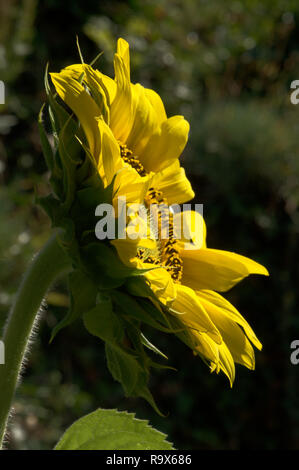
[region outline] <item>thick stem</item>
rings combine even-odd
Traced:
[[[42,249],[36,256],[26,273],[21,284],[4,330],[3,340],[5,351],[5,364],[0,365],[0,449],[4,437],[8,419],[20,371],[36,315],[37,315],[43,299],[48,289],[57,276],[68,270],[70,266],[70,262],[57,240],[57,234],[55,234],[49,240]]]

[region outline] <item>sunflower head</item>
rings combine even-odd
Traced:
[[[236,363],[254,369],[253,345],[260,349],[261,345],[250,326],[241,315],[219,292],[225,291],[250,274],[269,274],[263,266],[245,257],[234,253],[208,248],[206,242],[206,228],[201,211],[181,210],[181,206],[195,196],[179,160],[188,140],[189,125],[183,116],[168,117],[161,98],[152,90],[131,82],[129,45],[125,40],[119,38],[114,59],[115,78],[110,78],[92,66],[84,63],[68,66],[60,72],[50,74],[55,90],[49,85],[47,72],[45,82],[48,101],[48,110],[44,106],[39,118],[39,125],[44,154],[50,171],[51,194],[40,202],[51,218],[54,226],[63,228],[62,245],[72,259],[73,270],[69,277],[71,304],[69,311],[53,331],[52,339],[61,329],[80,317],[89,332],[104,341],[108,366],[114,378],[122,384],[127,395],[143,397],[156,407],[148,388],[151,367],[166,367],[157,363],[155,357],[167,358],[144,334],[150,328],[176,335],[207,363],[212,371],[223,371],[233,384]],[[50,142],[44,125],[47,118],[53,138]],[[111,236],[103,236],[103,226]]]

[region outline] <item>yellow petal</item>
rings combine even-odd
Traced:
[[[184,250],[180,253],[183,260],[183,277],[182,282],[195,290],[208,289],[219,291],[226,291],[246,277],[251,274],[269,275],[266,268],[250,259],[232,252],[205,248],[198,250]]]
[[[199,332],[192,330],[192,333],[190,332],[192,335],[191,341],[194,343],[192,347],[196,353],[200,354],[200,355],[204,361],[210,361],[216,369],[220,367],[218,366],[219,362],[219,344],[215,343],[215,342],[208,334]]]
[[[116,139],[126,144],[140,160],[145,167],[147,171],[157,171],[166,167],[179,157],[185,146],[188,138],[189,125],[182,116],[174,116],[168,119],[161,98],[152,90],[146,89],[139,84],[133,85],[130,81],[130,66],[129,45],[125,40],[119,39],[117,47],[117,52],[114,57],[115,81],[117,88],[115,97],[111,103],[110,124]],[[181,171],[180,179],[184,180],[184,175]]]
[[[228,348],[224,342],[219,346],[219,364],[220,368],[227,376],[230,382],[230,386],[232,387],[235,377],[235,366],[233,358]]]
[[[115,139],[108,125],[104,121],[103,119],[98,119],[98,125],[99,133],[101,137],[101,150],[99,159],[98,168],[100,175],[107,185],[110,184],[116,172],[122,168],[123,168],[123,161],[121,158],[119,145]]]
[[[210,366],[211,372],[220,373],[218,372],[223,371],[228,378],[232,387],[235,377],[235,367],[233,358],[228,348],[224,342],[220,344],[216,344],[208,334],[195,332],[193,334],[193,348],[195,352],[199,354],[202,359],[206,362],[210,362]]]
[[[90,74],[94,75],[92,81],[96,81],[98,85],[102,87],[108,97],[108,105],[110,106],[115,97],[116,91],[116,84],[113,79],[97,70],[86,64],[73,64],[62,70],[71,73],[72,78],[78,80],[80,76],[84,73],[84,80],[88,87],[90,84]]]
[[[145,88],[145,94],[148,100],[151,104],[153,108],[155,111],[158,124],[161,125],[163,121],[167,121],[167,117],[163,102],[159,95],[154,91],[151,89]]]
[[[110,97],[108,92],[105,87],[101,78],[100,74],[95,72],[90,66],[84,64],[84,84],[86,84],[90,92],[92,97],[100,109],[101,110],[101,114],[106,123],[109,125],[110,121]]]
[[[183,285],[177,284],[177,295],[172,307],[175,312],[180,312],[179,319],[182,322],[187,326],[192,329],[199,332],[206,333],[216,342],[220,344],[222,340],[221,335],[202,305],[199,299],[193,290]]]
[[[186,210],[174,214],[173,219],[174,233],[174,237],[182,241],[182,249],[185,250],[192,251],[196,249],[205,248],[206,246],[206,225],[204,219],[200,213],[196,211],[190,211]]]
[[[188,139],[189,127],[189,123],[185,120],[183,116],[173,116],[162,123],[160,127],[151,137],[142,154],[142,162],[146,168],[156,172],[165,168],[175,160],[179,158],[185,147]]]
[[[157,111],[163,114],[159,100],[153,93],[147,91],[139,84],[133,85],[130,81],[130,65],[129,44],[123,39],[119,39],[117,45],[117,52],[114,57],[115,79],[117,89],[116,94],[111,106],[111,127],[117,139],[126,144],[142,161],[142,157],[141,153],[144,146],[148,141],[153,132],[157,127],[159,123],[156,113],[152,104],[153,101],[157,106]]]
[[[176,287],[170,275],[166,269],[162,267],[155,269],[151,269],[155,266],[149,263],[142,263],[143,267],[151,270],[145,273],[144,275],[149,283],[150,287],[160,302],[166,305],[171,304],[174,300],[176,296]]]
[[[127,236],[125,239],[116,239],[111,241],[111,243],[116,249],[119,256],[121,260],[126,266],[142,268],[140,261],[136,257],[138,248],[142,248],[150,250],[154,250],[156,247],[156,241],[149,239],[132,239]]]
[[[130,79],[130,60],[129,45],[127,41],[122,38],[119,38],[117,42],[117,54],[122,58],[124,66],[128,75],[129,81]]]
[[[118,198],[126,198],[126,203],[129,204],[135,203],[142,204],[144,203],[144,199],[147,192],[152,185],[152,176],[151,174],[141,177],[133,168],[128,165],[124,165],[124,166],[121,170],[117,172],[115,179],[114,188],[114,196],[113,203],[116,207]]]
[[[153,181],[153,187],[158,188],[162,191],[164,196],[166,197],[169,205],[176,204],[181,204],[189,201],[194,198],[194,193],[192,189],[191,185],[187,178],[185,174],[185,170],[180,167],[179,160],[175,160],[174,162],[170,162],[170,165],[155,174]]]
[[[239,363],[252,370],[255,368],[255,362],[254,351],[249,341],[244,332],[240,327],[230,316],[226,314],[226,310],[213,303],[210,299],[214,299],[212,294],[208,301],[199,291],[198,294],[202,304],[219,330],[225,343],[229,350],[235,362]]]
[[[66,72],[71,73],[72,77],[73,78],[77,80],[78,80],[82,73],[84,73],[84,68],[85,64],[79,63],[81,64],[73,64],[63,69],[62,72]]]
[[[156,112],[146,96],[145,89],[139,84],[131,85],[132,99],[132,106],[134,110],[134,120],[133,120],[130,132],[127,138],[127,145],[140,160],[143,165],[144,162],[143,152],[151,137],[158,127],[158,122]],[[144,165],[149,172],[152,170],[151,165]]]
[[[130,71],[122,56],[117,53],[114,56],[114,65],[115,73],[116,91],[115,98],[111,104],[110,115],[110,126],[116,138],[122,142],[126,143],[134,121],[136,103],[132,100],[132,92],[130,80]]]
[[[207,290],[201,290],[196,292],[208,313],[211,317],[216,326],[220,328],[219,324],[223,322],[228,322],[227,325],[235,323],[241,326],[244,330],[247,336],[252,343],[260,350],[262,349],[262,346],[249,324],[233,305],[221,295],[213,291]]]
[[[108,104],[108,105],[112,106],[111,105],[114,100],[116,95],[117,87],[115,81],[107,75],[103,74],[97,70],[95,70],[96,75],[99,82],[105,91],[107,96],[109,97]]]
[[[89,145],[90,151],[97,161],[100,153],[100,136],[96,119],[101,115],[101,111],[94,101],[81,84],[72,78],[71,72],[62,71],[61,73],[51,73],[51,78],[57,92],[60,97],[71,109],[75,113],[83,127]]]

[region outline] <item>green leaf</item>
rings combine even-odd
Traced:
[[[112,410],[99,409],[81,418],[70,426],[70,427],[64,434],[56,446],[54,450],[174,450],[172,444],[166,440],[167,436],[149,425],[148,421],[136,419],[134,414]]]

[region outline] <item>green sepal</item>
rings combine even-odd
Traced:
[[[131,354],[123,350],[120,346],[106,342],[105,347],[107,363],[109,369],[114,379],[121,383],[124,390],[126,396],[131,396],[135,395],[136,391],[136,387],[138,382],[138,376],[142,371],[142,370],[136,358]]]
[[[105,347],[107,363],[109,369],[114,379],[121,383],[126,396],[144,397],[154,408],[160,414],[161,414],[147,386],[149,378],[149,371],[152,360],[145,354],[143,346],[143,340],[139,328],[124,321],[122,308],[118,309],[116,315],[110,293],[104,293],[100,292],[97,298],[97,305],[83,315],[83,321],[86,328],[91,334],[98,337],[105,342]]]
[[[154,352],[154,353],[159,355],[163,357],[164,359],[168,360],[168,357],[162,352],[154,345],[147,339],[143,333],[140,333],[140,336],[142,344],[150,350]]]
[[[57,137],[60,131],[63,127],[71,115],[59,104],[55,98],[56,94],[54,96],[50,87],[48,77],[48,63],[45,70],[44,80],[45,88],[50,109],[50,118],[53,130]]]
[[[152,303],[149,299],[133,297],[121,291],[113,291],[111,294],[113,298],[114,303],[119,307],[117,308],[122,308],[123,312],[130,318],[134,319],[149,325],[154,328],[167,333],[173,333],[172,329],[165,325],[165,320],[163,315]]]
[[[59,134],[58,143],[58,150],[63,170],[63,177],[64,195],[63,207],[66,212],[70,209],[74,199],[76,187],[76,179],[75,177],[77,164],[79,166],[80,160],[77,161],[73,158],[76,157],[76,153],[72,154],[72,148],[69,144],[70,140],[67,135],[68,134],[67,129],[71,121],[70,117],[62,129]],[[77,141],[73,137],[73,141]]]
[[[41,144],[43,152],[48,168],[52,174],[53,171],[55,162],[54,159],[54,155],[53,150],[49,142],[48,137],[44,128],[43,120],[42,118],[45,105],[46,104],[43,104],[40,110],[38,117],[38,126]]]
[[[50,342],[52,342],[57,333],[63,328],[74,322],[76,320],[86,312],[87,312],[94,306],[96,301],[97,291],[96,287],[90,278],[84,273],[80,270],[75,270],[69,274],[68,283],[69,290],[71,301],[70,307],[66,315],[55,327],[52,332]]]
[[[98,337],[104,341],[116,345],[123,341],[124,335],[124,330],[123,325],[118,316],[114,313],[111,298],[108,293],[99,293],[97,297],[97,305],[83,315],[83,321],[86,328],[91,334]]]
[[[98,286],[105,289],[108,288],[116,288],[121,286],[129,276],[136,274],[136,270],[133,268],[125,266],[120,260],[114,247],[101,241],[91,243],[82,249],[82,253],[84,258],[84,261],[95,278],[98,278]],[[105,273],[105,276],[99,276],[99,273]]]
[[[46,68],[45,79],[45,85],[49,106],[49,115],[52,126],[54,138],[56,145],[54,156],[53,168],[58,168],[60,172],[52,172],[51,183],[55,189],[55,184],[61,184],[62,179],[64,191],[63,198],[60,193],[59,195],[64,205],[64,209],[68,211],[72,204],[76,187],[76,173],[79,166],[82,166],[86,158],[86,154],[80,143],[84,143],[85,137],[82,128],[73,115],[68,113],[63,106],[58,103],[56,94],[54,95],[51,90],[48,79],[48,68]]]
[[[126,396],[137,397],[142,397],[148,401],[148,402],[155,410],[159,415],[164,416],[157,406],[153,397],[148,388],[149,372],[143,368],[142,368],[137,359],[133,355],[128,353],[121,348],[106,342],[105,348],[108,367],[114,379],[121,383]]]
[[[46,213],[48,215],[52,222],[52,226],[59,226],[61,218],[63,217],[63,213],[62,213],[60,201],[51,194],[48,195],[43,197],[36,197],[35,199],[35,203],[41,206]]]
[[[129,278],[126,282],[126,288],[128,292],[134,296],[140,297],[151,298],[155,298],[155,296],[149,285],[145,277],[140,277],[138,278]]]
[[[62,169],[60,165],[58,165],[57,158],[55,157],[55,153],[49,141],[47,133],[44,126],[43,117],[43,112],[45,107],[45,103],[41,108],[38,118],[38,126],[41,144],[46,163],[50,172],[50,183],[52,187],[55,194],[60,198],[63,194],[63,190],[62,179],[63,173]]]

